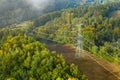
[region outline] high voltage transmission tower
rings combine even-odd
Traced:
[[[83,48],[82,33],[81,34],[82,24],[78,24],[80,25],[77,25],[78,29],[77,40],[77,47],[76,51],[75,56],[76,59],[83,58],[84,57]]]

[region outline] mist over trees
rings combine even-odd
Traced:
[[[36,0],[37,2],[33,2],[33,5],[31,2],[34,0],[30,0],[30,4],[27,0],[25,4],[24,0],[1,0],[0,3],[0,28],[0,42],[0,80],[56,80],[86,80],[86,76],[78,69],[78,67],[73,64],[68,64],[62,55],[49,51],[45,45],[40,42],[40,40],[50,40],[59,44],[71,44],[75,46],[76,46],[78,37],[78,25],[82,24],[81,35],[83,36],[82,41],[82,45],[83,49],[90,52],[94,54],[100,58],[102,58],[110,62],[120,65],[120,23],[119,25],[120,19],[120,1],[103,4],[96,4],[100,2],[95,2],[95,5],[88,5],[89,3],[92,4],[91,2],[97,1],[99,0],[83,0],[81,1],[84,3],[79,3],[81,0],[57,0],[52,2],[51,1],[49,6],[47,2],[42,9],[40,8],[39,4],[42,4],[42,2],[39,2],[41,0]],[[80,4],[83,6],[74,7]],[[39,5],[35,6],[35,4],[36,3]],[[107,0],[102,0],[105,1],[109,1]],[[67,8],[68,9],[63,9],[63,8]],[[64,10],[59,10],[62,9]]]
[[[61,8],[65,8],[72,7],[73,6],[73,2],[68,0],[60,0],[56,1],[52,0],[0,0],[0,20],[1,22],[0,27],[2,27],[12,24],[16,23],[20,23],[20,22],[33,19],[47,12],[58,10],[63,9]]]
[[[47,20],[49,17],[48,15],[55,16],[55,13],[50,13],[46,15],[44,15],[38,18],[34,23],[37,27],[34,32],[37,33],[38,37],[41,37],[47,39],[51,39],[57,42],[63,43],[67,43],[76,45],[77,41],[78,27],[77,28],[76,24],[83,24],[82,31],[81,30],[83,38],[83,40],[82,38],[83,43],[82,45],[84,49],[96,54],[96,55],[108,60],[108,61],[118,63],[116,64],[120,64],[119,60],[120,60],[120,23],[119,25],[120,19],[120,14],[119,16],[120,10],[120,2],[111,2],[113,3],[101,4],[103,5],[99,4],[86,6],[76,7],[78,8],[72,8],[61,11],[61,16]],[[45,24],[41,24],[43,19],[45,21],[46,20]],[[45,17],[44,18],[44,19],[41,18]]]
[[[3,27],[11,24],[18,23],[28,20],[34,19],[43,14],[49,12],[58,10],[71,7],[76,7],[76,6],[84,4],[93,2],[96,3],[100,2],[101,0],[97,1],[99,0],[95,1],[97,0],[85,0],[87,1],[81,0],[0,0],[0,20],[1,22],[0,27]],[[106,1],[107,0],[102,0],[102,1]]]

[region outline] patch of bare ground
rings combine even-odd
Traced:
[[[78,66],[83,73],[87,76],[88,80],[120,80],[119,78],[120,76],[120,70],[119,66],[112,63],[110,63],[104,60],[99,58],[93,54],[88,53],[90,52],[84,51],[84,53],[85,55],[83,59],[77,60],[79,59],[75,59],[75,54],[76,48],[72,45],[67,44],[65,45],[61,44],[57,44],[51,43],[52,44],[47,44],[48,49],[52,51],[56,51],[57,53],[61,53],[65,56],[65,60],[66,59],[68,63],[73,63],[77,65],[78,65]]]

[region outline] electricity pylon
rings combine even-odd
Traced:
[[[85,57],[84,56],[83,50],[83,46],[82,42],[83,44],[82,39],[82,35],[81,31],[82,27],[82,24],[78,25],[77,24],[78,29],[77,40],[77,47],[75,55],[76,60],[77,59]]]

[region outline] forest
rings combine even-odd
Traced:
[[[58,0],[56,1],[52,0],[52,1],[49,3],[54,5],[45,6],[45,9],[41,10],[42,9],[38,9],[32,5],[31,6],[31,2],[30,5],[28,1],[30,0],[1,0],[0,3],[0,20],[1,22],[0,27],[2,27],[16,23],[21,23],[21,22],[34,19],[43,14],[49,12],[60,10],[64,8],[74,7],[74,5],[77,5],[75,6],[80,5],[76,3],[82,1],[80,0],[70,0],[72,1],[66,0]],[[52,3],[53,1],[55,2],[53,3]],[[39,1],[38,2],[39,4]]]
[[[16,9],[10,8],[12,9],[6,8],[9,10],[4,11],[4,10],[0,12],[0,22],[1,20],[0,27],[0,80],[87,80],[87,78],[85,74],[83,74],[81,70],[74,64],[68,64],[65,59],[63,55],[55,52],[55,51],[51,52],[40,40],[45,39],[49,41],[53,41],[59,44],[71,44],[75,46],[77,46],[77,42],[79,33],[78,32],[79,28],[81,28],[81,32],[82,38],[80,39],[82,42],[82,49],[88,51],[92,54],[94,54],[100,58],[101,58],[110,62],[113,63],[120,65],[120,10],[120,1],[111,2],[99,4],[95,3],[94,5],[90,4],[87,4],[83,6],[78,6],[80,5],[74,6],[71,0],[71,5],[68,7],[62,6],[62,8],[58,6],[56,9],[53,9],[49,10],[49,8],[42,14],[30,8],[30,6],[26,5],[21,5]],[[19,16],[18,17],[18,13],[21,13]],[[18,3],[20,3],[19,0]],[[67,4],[62,4],[65,5]],[[19,20],[14,20],[17,19]],[[57,2],[56,5],[57,6]]]
[[[58,1],[52,0],[47,7],[46,5],[45,8],[43,10],[35,8],[32,4],[31,6],[31,2],[29,5],[29,0],[19,0],[20,1],[16,0],[0,0],[0,18],[1,24],[0,22],[0,27],[2,27],[16,23],[18,23],[18,24],[25,21],[30,20],[36,19],[36,18],[45,13],[56,11],[63,9],[70,8],[82,5],[84,5],[92,3],[92,2],[97,4],[98,3],[107,2],[112,0],[56,0]],[[41,7],[40,4],[39,7]],[[38,3],[40,2],[39,0]],[[44,6],[43,4],[42,6]],[[30,0],[31,1],[33,0]]]
[[[63,56],[55,53],[56,52],[51,52],[46,48],[45,44],[43,44],[35,40],[31,37],[25,36],[27,35],[22,36],[18,35],[19,36],[11,37],[13,36],[8,36],[4,42],[2,42],[0,49],[0,79],[3,80],[65,80],[69,79],[80,80],[86,80],[85,74],[84,76],[79,70],[78,67],[73,64],[67,64]]]
[[[45,25],[41,25],[41,21],[41,20],[43,16],[39,16],[41,17],[35,20],[34,25],[39,25],[35,30],[34,28],[34,33],[36,33],[38,37],[40,37],[50,39],[57,41],[61,43],[68,43],[76,45],[77,44],[78,26],[82,24],[82,28],[81,33],[83,38],[81,39],[83,42],[82,47],[83,45],[83,49],[90,51],[91,53],[95,53],[98,56],[102,58],[106,59],[111,62],[115,62],[115,63],[119,64],[120,58],[120,23],[119,25],[120,19],[120,2],[113,2],[115,3],[111,3],[99,5],[97,4],[93,6],[94,5],[89,5],[87,6],[74,8],[66,9],[61,11],[61,15],[58,19],[57,17],[54,19],[55,18],[51,16],[51,20],[48,21],[47,20]],[[55,13],[51,13],[48,15],[53,14]],[[38,22],[39,20],[40,22]]]

